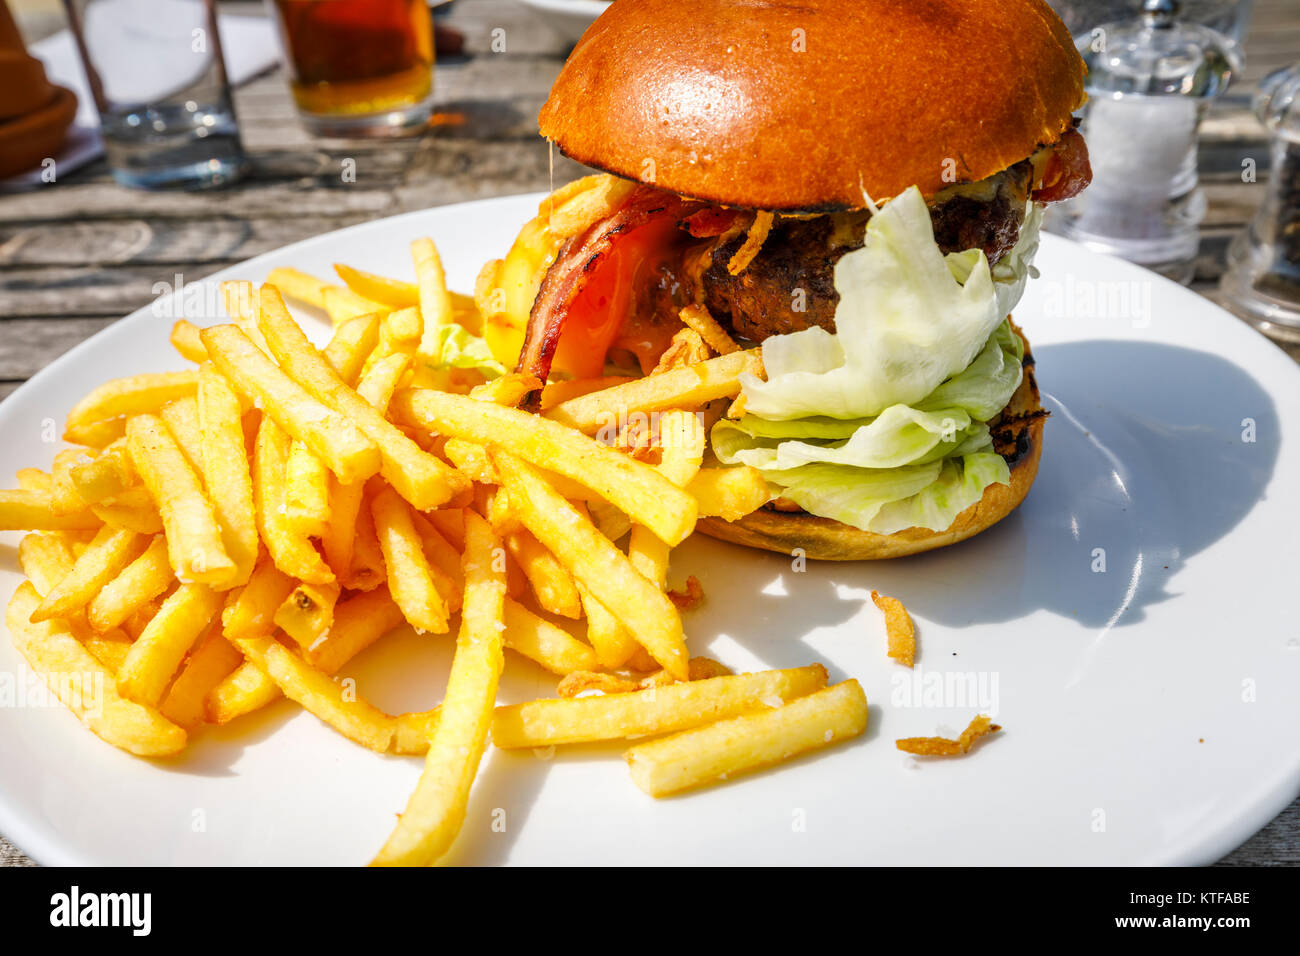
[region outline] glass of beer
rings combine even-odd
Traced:
[[[302,122],[313,135],[335,137],[407,135],[426,128],[432,112],[434,50],[432,20],[426,0],[267,0],[277,25],[293,96]]]

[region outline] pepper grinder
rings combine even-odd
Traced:
[[[1089,146],[1093,177],[1090,187],[1076,199],[1054,210],[1048,228],[1099,251],[1117,255],[1187,284],[1192,278],[1206,204],[1197,176],[1197,132],[1210,102],[1225,90],[1233,72],[1241,68],[1237,46],[1228,38],[1205,25],[1179,20],[1179,0],[1145,0],[1137,18],[1108,24],[1079,39],[1081,51],[1089,70],[1083,131]]]
[[[1267,334],[1286,341],[1300,342],[1300,63],[1267,76],[1254,100],[1255,111],[1272,136],[1269,182],[1263,204],[1249,226],[1235,237],[1228,250],[1228,268],[1219,282],[1226,306]]]

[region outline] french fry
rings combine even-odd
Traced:
[[[498,485],[502,483],[484,445],[456,438],[448,438],[444,446],[444,455],[463,473],[480,484]],[[586,500],[598,497],[591,489],[569,478],[543,468],[542,472],[547,481],[565,498],[571,500]]]
[[[304,650],[310,648],[327,635],[333,623],[335,606],[339,598],[341,590],[338,584],[315,585],[303,583],[295,587],[276,612],[274,618],[275,624]]]
[[[719,356],[697,364],[647,376],[627,383],[567,400],[551,408],[545,415],[551,420],[589,434],[616,427],[634,412],[648,413],[676,408],[695,408],[717,398],[733,397],[740,392],[739,376],[745,373],[761,375],[763,370],[758,349]]]
[[[324,308],[332,323],[336,325],[353,318],[369,314],[383,314],[390,310],[382,304],[365,298],[348,289],[330,286],[324,289],[323,294]]]
[[[29,491],[35,491],[48,495],[51,489],[52,483],[51,475],[41,469],[33,467],[28,467],[17,470],[16,479],[19,489]]]
[[[350,590],[372,590],[387,580],[387,571],[370,504],[374,496],[366,492],[363,496],[356,518],[355,533],[352,550],[352,563],[345,584]]]
[[[226,311],[255,346],[264,353],[269,352],[257,326],[257,319],[259,296],[257,290],[250,282],[226,280],[220,284]],[[200,330],[200,340],[202,343],[202,330]]]
[[[106,525],[144,535],[154,535],[162,532],[164,528],[160,513],[144,488],[137,486],[114,498],[99,502],[90,506],[90,511]]]
[[[758,470],[746,465],[730,467],[702,467],[688,484],[685,490],[697,500],[700,516],[719,517],[726,521],[736,521],[763,506],[773,497],[771,490]]]
[[[828,672],[817,664],[793,669],[767,671],[676,683],[631,693],[597,697],[540,700],[497,708],[492,725],[493,744],[506,749],[541,747],[669,733],[750,712],[775,699],[788,700],[804,696],[825,687]]]
[[[583,186],[570,189],[563,187],[542,202],[539,218],[545,218],[548,233],[562,240],[580,232],[609,215],[630,195],[636,184],[629,180],[606,174],[599,174],[577,181]]]
[[[311,664],[327,674],[334,674],[346,663],[381,637],[404,624],[405,620],[401,611],[392,599],[386,587],[380,586],[373,591],[356,593],[336,606],[332,626],[323,638],[304,650],[304,655]]]
[[[236,326],[224,325],[205,329],[202,334],[214,363],[234,389],[244,395],[293,438],[301,440],[345,483],[362,480],[379,471],[380,457],[375,444],[347,417],[321,403],[275,365]],[[264,289],[259,297],[264,312],[270,297],[283,309],[278,296]],[[319,354],[312,348],[312,355],[319,362]]]
[[[661,590],[666,590],[670,555],[669,547],[643,526],[633,526],[628,544],[628,557],[634,567],[645,577]]]
[[[20,542],[18,552],[19,563],[23,572],[32,582],[40,594],[50,594],[71,571],[76,560],[67,541],[55,534],[30,533],[25,535]]]
[[[286,267],[276,267],[270,271],[266,279],[266,283],[276,287],[282,296],[321,310],[325,310],[325,289],[332,288],[330,284],[298,269]]]
[[[471,389],[469,395],[473,399],[516,408],[527,395],[542,388],[543,382],[534,376],[520,373],[507,373]]]
[[[197,400],[196,396],[186,396],[164,406],[159,415],[184,455],[191,468],[202,478],[202,468],[201,433]]]
[[[357,390],[360,397],[376,409],[380,414],[384,413],[401,380],[411,366],[412,357],[408,354],[397,352],[378,360],[368,369],[358,385]]]
[[[444,634],[448,629],[448,611],[443,595],[450,582],[442,590],[435,583],[435,575],[446,578],[441,571],[430,565],[424,554],[422,541],[416,533],[408,506],[393,489],[385,488],[376,495],[370,507],[382,552],[390,593],[408,621],[419,631]]]
[[[22,582],[10,601],[6,615],[6,624],[16,648],[32,668],[86,727],[106,742],[139,756],[166,756],[182,751],[186,742],[185,731],[164,718],[156,709],[123,698],[117,692],[113,673],[96,659],[77,639],[66,623],[57,620],[32,624],[30,618],[41,598],[30,582]]]
[[[205,719],[204,700],[209,692],[244,662],[244,656],[220,633],[220,627],[210,627],[200,644],[190,656],[160,705],[163,716],[190,732]]]
[[[583,607],[587,620],[587,640],[601,666],[608,669],[615,669],[624,666],[641,648],[626,627],[584,587],[580,589]]]
[[[345,321],[336,327],[330,341],[321,355],[346,385],[352,386],[356,384],[368,359],[379,341],[381,321],[376,314],[368,314]]]
[[[217,616],[221,606],[221,598],[218,592],[204,584],[182,584],[169,596],[132,646],[117,675],[117,689],[126,697],[154,707],[158,704],[185,656]]]
[[[121,494],[138,483],[138,476],[132,463],[125,438],[110,444],[91,460],[77,463],[71,469],[70,477],[81,499],[92,504]]]
[[[115,675],[129,651],[132,642],[124,632],[117,631],[109,635],[88,635],[83,638],[77,635],[88,652],[107,669]]]
[[[0,531],[9,530],[96,530],[103,522],[89,511],[62,515],[53,513],[49,492],[19,489],[15,490],[0,490]]]
[[[658,431],[655,437],[655,445],[660,453],[661,460],[656,469],[678,487],[685,487],[700,469],[707,442],[707,435],[698,413],[679,409],[660,413],[658,420]]]
[[[379,341],[367,363],[366,369],[376,361],[394,354],[404,354],[414,357],[419,347],[424,327],[423,321],[418,308],[406,308],[393,311],[384,317],[380,324]]]
[[[395,729],[395,720],[360,697],[347,692],[343,686],[312,666],[285,647],[268,638],[243,638],[234,643],[257,666],[264,670],[283,694],[354,742],[381,753],[387,751]]]
[[[659,419],[656,443],[660,450],[661,460],[657,469],[679,487],[684,487],[699,472],[706,441],[706,436],[698,415],[681,409],[662,413]],[[643,526],[637,525],[632,528],[628,544],[628,556],[633,566],[661,590],[667,590],[670,547]]]
[[[472,511],[465,511],[466,549],[464,560],[465,592],[461,626],[447,690],[428,749],[424,771],[395,829],[373,862],[380,865],[428,865],[445,853],[455,839],[463,821],[470,790],[486,745],[499,678],[503,667],[502,636],[504,625],[505,578],[493,557],[501,545],[488,523]]]
[[[364,494],[364,484],[344,485],[331,478],[328,509],[331,519],[321,536],[322,549],[326,560],[336,577],[348,587],[375,587],[383,578],[382,559],[378,557],[378,541],[374,541],[373,562],[356,569],[365,572],[365,580],[353,580],[353,563],[359,514]],[[410,361],[404,355],[394,355],[378,361],[358,384],[359,394],[382,412],[398,380]],[[374,539],[372,520],[366,540]]]
[[[396,717],[396,730],[390,746],[390,753],[412,755],[427,755],[429,744],[436,730],[440,708],[436,708],[430,711],[403,714]]]
[[[607,376],[606,377],[582,379],[570,379],[548,383],[543,387],[540,402],[541,411],[546,412],[565,401],[633,381],[633,376]]]
[[[679,317],[683,323],[697,332],[713,351],[720,355],[730,354],[741,349],[726,331],[702,305],[692,304],[680,310]]]
[[[221,725],[271,704],[283,696],[276,682],[254,662],[246,661],[216,685],[204,699],[205,718],[212,723]]]
[[[365,489],[363,482],[345,486],[331,477],[328,490],[331,519],[320,539],[325,561],[337,579],[349,587],[354,587],[352,575],[352,564],[357,533],[357,524]]]
[[[142,552],[145,544],[140,536],[128,531],[105,527],[98,532],[85,552],[77,559],[70,572],[47,594],[34,614],[33,622],[37,623],[54,618],[64,618],[83,611],[92,598]]]
[[[126,417],[116,417],[99,421],[82,424],[71,430],[65,429],[64,438],[69,442],[95,449],[101,449],[125,436]]]
[[[330,525],[329,497],[330,473],[322,461],[302,442],[294,441],[291,446],[286,463],[284,495],[285,522],[303,537],[322,537]]]
[[[438,327],[453,322],[453,306],[447,287],[442,261],[435,245],[431,239],[422,238],[411,242],[411,253],[416,273],[418,290],[418,302],[423,322],[423,335],[419,349],[420,355],[432,355]]]
[[[207,352],[201,341],[199,327],[184,319],[180,319],[174,324],[170,336],[170,341],[173,346],[182,357],[190,361],[201,364],[207,361]]]
[[[236,569],[225,549],[212,505],[205,495],[198,477],[162,420],[150,414],[140,414],[130,419],[127,432],[128,444],[134,464],[162,516],[172,566],[180,580],[221,585],[229,582]]]
[[[75,466],[84,463],[85,452],[77,449],[64,449],[55,455],[50,474],[50,504],[54,513],[62,515],[73,514],[85,511],[89,504],[80,493],[73,479],[72,472]]]
[[[576,619],[582,616],[582,602],[572,577],[562,564],[527,530],[519,530],[505,536],[506,547],[517,562],[529,581],[539,606],[544,610],[565,617]]]
[[[223,634],[232,640],[248,637],[257,637],[269,635],[275,627],[274,616],[297,584],[270,561],[263,561],[255,567],[247,584],[239,592],[234,592],[228,597],[222,613]]]
[[[501,447],[539,467],[551,469],[587,487],[651,529],[664,541],[676,545],[693,530],[696,517],[696,501],[651,467],[575,431],[526,412],[447,393],[407,389],[394,395],[391,412],[400,420],[450,436]]]
[[[529,658],[551,672],[562,675],[576,671],[593,669],[597,663],[596,653],[591,647],[576,639],[566,631],[534,613],[508,596],[505,601],[504,620],[506,629],[503,634],[506,648]]]
[[[252,480],[238,398],[235,392],[210,363],[200,367],[197,407],[200,436],[199,445],[201,470],[221,533],[222,542],[235,567],[226,585],[237,586],[247,581],[258,556],[259,544],[257,519],[254,508]]]
[[[258,431],[252,476],[255,511],[261,538],[276,566],[289,576],[312,584],[326,584],[334,580],[334,575],[307,538],[289,524],[284,505],[285,468],[290,446],[288,436],[268,417],[264,417]]]
[[[153,373],[112,380],[94,389],[78,403],[69,414],[65,431],[66,440],[78,444],[96,444],[82,439],[94,437],[96,427],[107,420],[144,413],[155,413],[170,402],[188,395],[193,395],[197,387],[197,371],[190,370],[181,372]]]
[[[630,748],[625,755],[634,782],[646,793],[657,797],[716,782],[860,735],[868,724],[867,698],[856,680],[849,680],[763,712],[741,715]]]
[[[505,601],[505,647],[529,658],[548,670],[561,675],[595,667],[597,662],[593,649],[519,603],[510,596]],[[452,585],[452,593],[447,597],[449,612],[459,612],[464,586],[460,555],[433,523],[417,515],[416,524],[430,562],[442,570]]]
[[[531,466],[505,451],[493,451],[493,460],[523,524],[565,565],[576,580],[625,625],[659,663],[682,680],[686,680],[688,656],[678,613],[666,596],[634,568],[625,555],[551,488]]]
[[[398,309],[417,306],[419,302],[419,292],[415,284],[385,277],[354,268],[340,263],[335,263],[334,270],[347,287],[363,298],[376,302],[390,309]]]
[[[895,598],[880,594],[873,589],[871,593],[872,600],[885,617],[888,646],[887,654],[890,658],[907,667],[913,667],[916,648],[915,631],[913,622],[903,603]]]
[[[169,560],[165,538],[157,535],[145,550],[94,595],[87,607],[88,623],[92,630],[101,634],[122,626],[132,614],[164,592],[174,580],[174,573]]]
[[[371,439],[381,458],[383,476],[404,498],[421,511],[436,509],[468,489],[468,481],[444,462],[421,449],[358,394],[346,386],[322,360],[275,295],[262,294],[261,328],[275,356],[296,382],[332,408],[337,416],[346,419]],[[352,480],[331,467],[343,482]]]

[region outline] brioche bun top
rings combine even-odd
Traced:
[[[916,184],[927,198],[952,183],[981,181],[1059,139],[1084,99],[1084,65],[1066,28],[1042,0],[618,0],[589,27],[567,61],[539,115],[540,132],[565,154],[585,164],[688,196],[746,208],[818,212],[864,208],[863,191],[879,202]]]

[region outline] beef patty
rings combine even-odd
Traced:
[[[712,242],[710,263],[699,276],[700,290],[707,310],[741,337],[757,342],[771,335],[788,333],[816,326],[835,332],[834,315],[840,297],[834,285],[834,267],[844,254],[862,246],[869,213],[865,212],[778,219],[757,255],[739,275],[731,275],[726,265],[745,240],[744,232],[725,235]],[[937,244],[944,253],[980,247],[993,265],[1013,247],[1019,235],[1032,166],[1025,160],[981,185],[991,194],[987,198],[960,191],[931,205],[931,219]]]

